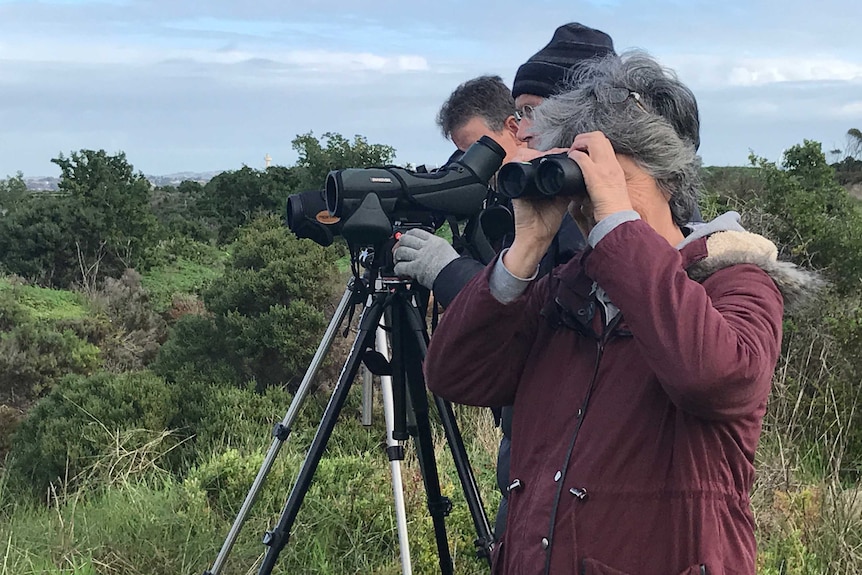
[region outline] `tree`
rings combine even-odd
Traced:
[[[70,194],[82,208],[80,215],[86,231],[78,241],[83,265],[90,264],[102,257],[106,257],[105,263],[114,271],[129,267],[147,267],[149,253],[157,238],[157,222],[150,209],[151,185],[142,173],[136,173],[123,152],[111,156],[104,151],[82,150],[73,153],[67,158],[61,155],[51,161],[61,168],[59,190]],[[109,273],[115,278],[117,273]]]
[[[35,280],[44,285],[67,287],[77,284],[93,290],[97,282],[106,277],[119,277],[126,268],[146,269],[152,261],[152,250],[158,238],[158,224],[150,209],[150,183],[140,174],[136,174],[123,153],[112,156],[103,151],[82,150],[73,153],[67,158],[62,155],[52,160],[62,169],[58,194],[28,194],[0,222],[0,258],[7,271]]]
[[[212,179],[204,186],[198,206],[201,214],[215,221],[219,242],[224,243],[235,238],[237,228],[251,221],[255,216],[266,213],[282,213],[288,197],[296,185],[293,168],[271,167],[262,172],[245,166],[239,170],[223,172]]]
[[[326,175],[332,170],[388,165],[394,161],[394,148],[388,145],[376,144],[369,144],[366,138],[356,134],[352,143],[342,135],[331,132],[324,133],[321,139],[316,138],[311,132],[297,136],[292,142],[292,147],[300,154],[296,165],[298,174],[298,189],[323,189]]]
[[[21,172],[18,172],[16,176],[5,180],[0,180],[0,214],[5,215],[19,206],[29,193]]]
[[[26,198],[13,210],[0,219],[0,258],[5,272],[13,273],[45,286],[68,287],[81,280],[74,241],[78,236],[76,205],[67,198],[48,196],[43,197],[34,195]]]
[[[175,186],[158,186],[152,191],[151,209],[168,237],[183,236],[199,242],[207,243],[214,239],[215,226],[212,221],[201,213],[200,203],[204,195],[204,188],[199,182],[186,180]]]
[[[780,168],[771,162],[752,156],[752,162],[761,168],[765,179],[764,193],[756,200],[771,222],[769,234],[781,246],[786,255],[803,264],[809,264],[826,272],[841,291],[846,292],[860,289],[862,277],[862,215],[847,192],[838,182],[834,170],[827,162],[819,142],[805,140],[803,144],[791,147],[786,151]]]
[[[847,133],[848,142],[847,149],[847,156],[860,160],[862,160],[862,132],[857,128],[850,128]]]

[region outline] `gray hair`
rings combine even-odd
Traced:
[[[535,111],[534,131],[541,149],[556,147],[569,147],[577,134],[598,131],[603,132],[617,153],[628,156],[655,179],[660,189],[667,194],[674,222],[680,226],[688,223],[699,195],[701,159],[697,154],[699,143],[699,116],[696,100],[692,92],[679,80],[674,72],[663,67],[649,55],[640,51],[627,51],[619,56],[611,55],[586,62],[579,67],[564,91],[544,101]],[[607,95],[622,88],[630,93],[621,103],[619,97],[610,99]]]

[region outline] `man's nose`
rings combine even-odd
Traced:
[[[527,142],[534,136],[531,132],[531,126],[532,122],[524,117],[518,124],[517,138],[521,141]]]

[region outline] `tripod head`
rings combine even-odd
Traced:
[[[394,270],[395,263],[393,252],[395,246],[403,233],[411,229],[422,229],[433,234],[434,228],[425,224],[410,221],[406,222],[397,221],[392,228],[392,233],[382,240],[375,243],[361,244],[348,244],[350,254],[351,268],[355,282],[362,282],[367,290],[370,289],[372,280],[379,280],[385,286],[403,285],[407,288],[414,288],[420,291],[428,291],[412,279],[397,276]],[[423,299],[427,301],[427,295]]]

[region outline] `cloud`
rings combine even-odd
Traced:
[[[862,85],[862,58],[854,60],[831,57],[823,57],[819,58],[802,55],[797,56],[791,54],[778,58],[753,58],[742,55],[723,55],[678,53],[662,59],[664,63],[677,71],[682,80],[694,87],[714,88],[731,86],[750,87],[792,82],[845,82]]]
[[[839,81],[862,82],[862,62],[854,62],[832,58],[787,58],[753,59],[744,59],[734,63],[727,80],[730,85],[739,86],[751,86],[782,82]]]
[[[390,57],[369,53],[356,53],[313,51],[296,51],[287,53],[283,57],[284,61],[304,68],[335,73],[346,69],[353,70],[359,69],[363,70],[384,72],[389,71],[421,71],[430,69],[425,57],[411,55],[398,55]]]
[[[862,59],[854,32],[862,15],[862,3],[828,0],[815,11],[803,0],[713,3],[702,0],[593,0],[578,6],[576,14],[566,3],[539,1],[528,7],[512,2],[440,0],[435,6],[380,0],[359,4],[345,0],[261,0],[253,4],[222,0],[193,3],[170,0],[56,0],[52,3],[0,0],[0,119],[4,141],[16,143],[0,154],[0,177],[21,169],[32,175],[56,173],[48,160],[59,152],[88,147],[124,150],[135,166],[149,173],[237,168],[243,163],[259,167],[265,152],[284,165],[296,159],[289,141],[306,131],[366,135],[371,142],[394,145],[399,161],[434,164],[447,158],[453,147],[441,137],[433,121],[440,104],[460,82],[483,73],[499,74],[510,83],[518,65],[548,42],[557,25],[576,19],[611,33],[617,47],[642,46],[678,72],[697,94],[703,119],[702,151],[706,164],[744,164],[749,148],[769,157],[804,139],[841,140],[849,127],[862,126]]]
[[[852,119],[858,122],[862,122],[862,100],[857,100],[842,105],[835,110],[835,117],[842,118]]]

